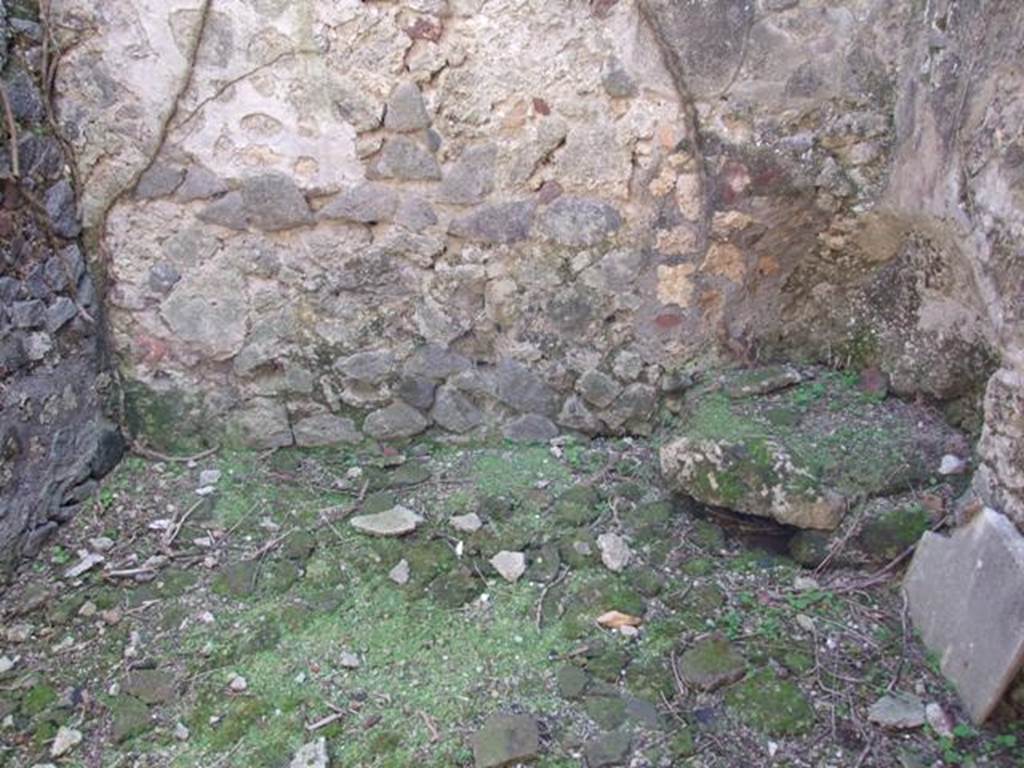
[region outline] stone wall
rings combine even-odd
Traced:
[[[126,379],[129,419],[154,444],[232,434],[261,447],[409,436],[433,427],[457,434],[649,431],[658,398],[685,385],[685,373],[717,362],[788,356],[885,371],[899,393],[969,404],[1001,361],[1005,367],[989,388],[986,493],[1012,507],[1021,483],[1003,457],[1019,454],[1022,429],[991,417],[1019,387],[1020,312],[1012,275],[1019,261],[1019,135],[1015,133],[1011,41],[998,50],[977,41],[984,34],[1020,34],[1020,19],[1009,0],[971,14],[955,3],[881,0],[372,0],[175,0],[164,2],[55,0],[67,52],[58,77],[62,122],[77,156],[89,245],[104,257],[114,344]]]
[[[47,61],[41,46],[43,31],[33,13],[14,4],[8,9],[0,2],[0,71],[18,140],[14,150],[6,127],[0,151],[0,174],[3,178],[0,209],[0,582],[20,553],[33,555],[56,526],[71,518],[96,487],[95,480],[114,467],[121,453],[121,434],[102,419],[100,405],[111,377],[103,371],[101,308],[77,238],[81,228],[76,215],[74,188],[62,147],[50,129],[47,104],[38,84]]]

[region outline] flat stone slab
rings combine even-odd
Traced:
[[[423,519],[421,516],[411,510],[401,506],[396,506],[391,509],[380,513],[353,517],[350,524],[356,529],[367,534],[385,537],[393,537],[405,535],[414,532]]]
[[[886,728],[898,730],[916,729],[924,725],[926,718],[925,704],[918,698],[910,694],[897,692],[881,698],[870,707],[868,714],[868,720]]]
[[[476,768],[498,768],[530,760],[538,755],[540,750],[540,738],[537,720],[527,715],[496,715],[489,718],[472,739],[474,758]]]
[[[939,656],[942,671],[955,685],[971,718],[978,724],[987,719],[1024,663],[1024,537],[1004,515],[986,508],[969,523],[948,537],[927,532],[920,542],[904,583],[908,596],[911,617],[926,646]]]

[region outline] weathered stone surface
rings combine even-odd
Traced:
[[[511,583],[517,582],[523,575],[526,571],[526,558],[524,553],[520,552],[502,551],[493,556],[490,560],[490,563],[502,578]]]
[[[442,381],[470,368],[471,364],[467,358],[442,346],[434,344],[429,344],[418,348],[402,367],[405,374],[436,381]]]
[[[493,145],[488,144],[467,148],[445,174],[439,193],[439,200],[444,203],[465,205],[480,203],[493,191],[497,148]]]
[[[503,436],[508,440],[519,443],[528,443],[547,442],[558,436],[559,428],[547,418],[538,414],[525,414],[506,424],[502,431]]]
[[[243,231],[248,228],[248,224],[243,196],[240,191],[231,191],[208,205],[197,214],[198,218],[202,221],[234,230]]]
[[[351,419],[339,417],[328,414],[322,414],[308,417],[295,422],[292,429],[296,445],[303,447],[316,447],[343,444],[356,444],[362,441],[363,437]]]
[[[332,200],[318,213],[321,219],[339,219],[368,224],[389,221],[394,218],[399,201],[399,194],[387,186],[371,182],[362,184],[343,193]]]
[[[475,513],[468,513],[464,515],[455,516],[450,519],[450,523],[455,530],[465,533],[473,533],[481,529],[483,524],[479,516]]]
[[[597,370],[592,369],[584,373],[578,380],[576,384],[576,389],[588,403],[598,408],[607,408],[617,399],[622,392],[622,387],[615,379]]]
[[[430,409],[434,402],[437,386],[432,380],[417,376],[405,376],[401,380],[396,391],[397,397],[404,402],[422,411]]]
[[[375,350],[373,351],[361,352],[341,359],[336,362],[334,367],[346,377],[365,384],[379,384],[390,376],[396,370],[396,361],[394,355],[388,350]]]
[[[44,202],[46,211],[49,217],[54,232],[61,237],[72,239],[77,237],[81,232],[82,228],[78,218],[74,191],[70,183],[66,180],[60,180],[46,191]]]
[[[219,275],[214,281],[212,273],[197,272],[176,284],[174,289],[162,305],[161,314],[176,337],[212,359],[225,359],[237,353],[244,343],[247,327],[248,308],[243,284],[237,275]]]
[[[987,508],[949,537],[927,532],[920,542],[904,582],[913,621],[925,644],[939,658],[942,671],[955,685],[971,718],[979,724],[988,717],[1024,663],[1024,537],[1005,516]]]
[[[314,219],[308,203],[292,178],[278,173],[269,173],[247,178],[242,184],[241,195],[246,217],[250,225],[265,231],[275,231],[288,229],[311,223]]]
[[[522,241],[529,237],[537,204],[529,201],[488,204],[483,206],[466,215],[452,220],[448,231],[454,236],[483,243],[506,244]]]
[[[326,739],[322,737],[303,746],[297,751],[288,767],[290,768],[329,768],[329,756],[328,756]]]
[[[0,59],[5,97],[18,139],[19,178],[15,180],[8,130],[0,153],[0,174],[6,177],[0,239],[0,592],[19,558],[35,556],[59,526],[71,520],[97,489],[97,480],[117,463],[125,446],[119,432],[104,420],[102,406],[118,397],[110,371],[107,324],[81,249],[74,243],[61,243],[60,238],[72,239],[80,235],[79,205],[64,150],[53,134],[43,93],[58,89],[41,89],[36,82],[43,36],[36,5],[14,6],[0,4]],[[52,747],[55,756],[72,752],[78,731],[62,727]],[[0,701],[4,719],[12,713],[7,701]],[[62,125],[66,115],[54,109]]]
[[[899,730],[908,730],[922,727],[926,721],[925,704],[915,696],[900,692],[896,692],[883,697],[870,706],[868,713],[868,720],[885,728]]]
[[[540,210],[536,225],[538,232],[544,237],[564,246],[586,247],[596,245],[604,241],[621,227],[622,221],[620,214],[614,207],[601,201],[582,198],[562,197]]]
[[[142,669],[134,671],[128,675],[122,687],[125,692],[147,704],[160,704],[168,702],[175,698],[177,694],[175,678],[172,672],[165,670],[151,669]]]
[[[401,198],[395,211],[394,222],[399,225],[415,232],[420,232],[439,223],[438,218],[432,205],[426,200],[418,195],[408,194]]]
[[[185,169],[157,161],[143,173],[135,187],[134,194],[137,199],[144,200],[156,199],[171,196],[181,184],[185,176]]]
[[[746,662],[742,657],[725,638],[719,635],[713,635],[699,641],[681,655],[679,668],[681,677],[688,684],[706,691],[711,691],[736,682],[742,678],[746,671]]]
[[[626,387],[610,407],[600,413],[601,418],[612,430],[618,430],[623,428],[636,429],[644,422],[651,418],[657,405],[657,392],[652,386],[640,383],[635,383]]]
[[[430,121],[419,86],[411,82],[405,82],[395,87],[388,100],[384,123],[387,130],[397,132],[411,132],[428,128]]]
[[[532,413],[544,415],[552,415],[557,407],[556,394],[538,375],[525,365],[513,360],[504,360],[496,367],[497,383],[497,396],[504,403],[520,413]]]
[[[353,517],[350,522],[355,529],[371,535],[385,537],[393,537],[402,536],[413,532],[423,520],[421,516],[403,506],[397,506],[389,510],[380,513]]]
[[[440,388],[437,392],[431,416],[438,425],[444,429],[458,433],[465,433],[483,424],[483,415],[473,402],[456,388],[447,385]]]
[[[750,452],[743,445],[726,441],[696,441],[683,437],[661,448],[662,471],[675,488],[692,496],[703,503],[725,507],[748,514],[770,517],[782,523],[802,528],[833,530],[838,526],[846,509],[845,498],[832,491],[822,490],[814,484],[806,485],[810,470],[795,465],[792,457],[782,446],[766,445],[767,455],[756,466],[748,463]],[[764,476],[759,466],[783,468],[783,473]]]
[[[583,748],[588,768],[607,768],[626,765],[632,746],[632,737],[626,730],[617,730],[610,733],[600,735],[586,742]]]
[[[419,411],[405,403],[396,402],[367,416],[363,426],[363,431],[371,437],[380,440],[387,440],[400,439],[412,437],[425,431],[429,425],[428,421]]]
[[[793,681],[779,678],[769,669],[765,668],[751,674],[740,682],[728,688],[725,695],[726,705],[739,719],[751,727],[769,736],[795,736],[805,733],[812,727],[815,717],[814,710],[798,686]]]
[[[287,411],[284,405],[272,400],[262,398],[253,400],[249,405],[234,416],[230,429],[242,444],[258,450],[286,447],[295,443]]]
[[[537,721],[528,715],[494,715],[488,719],[480,730],[475,733],[472,739],[474,758],[476,768],[499,768],[535,758],[540,753],[540,736]]]
[[[760,392],[761,369],[730,373],[727,381],[689,392],[682,436],[661,448],[662,473],[673,489],[706,503],[804,528],[834,530],[846,513],[847,499],[857,495],[869,499],[930,479],[947,442],[958,437],[938,414],[926,408],[900,402],[867,400],[832,374],[820,372],[815,382],[761,396],[731,397],[742,385]],[[777,371],[766,368],[763,376],[774,382]]]
[[[404,181],[428,181],[441,179],[441,169],[435,157],[424,147],[412,139],[404,137],[396,137],[388,140],[370,170],[371,176],[378,179],[392,179]]]
[[[578,396],[574,395],[566,399],[557,418],[558,424],[568,429],[575,430],[590,435],[596,435],[605,429],[605,425],[587,406],[583,399]]]
[[[600,550],[603,564],[610,570],[614,572],[621,572],[628,566],[632,558],[632,552],[627,541],[616,533],[603,533],[598,538],[598,546]]]
[[[183,179],[175,192],[175,199],[183,203],[209,199],[224,194],[229,191],[225,182],[209,169],[199,165],[190,165],[187,170]]]
[[[821,14],[812,2],[728,0],[715,4],[669,2],[546,4],[528,13],[514,3],[489,4],[487,15],[437,0],[376,4],[350,18],[325,0],[311,0],[302,13],[286,13],[280,2],[214,12],[183,108],[166,131],[167,106],[175,103],[195,14],[162,3],[104,15],[86,0],[66,0],[54,9],[54,26],[76,28],[87,18],[91,34],[63,55],[54,91],[83,184],[82,216],[107,234],[114,351],[133,377],[187,382],[201,398],[229,391],[243,401],[266,393],[247,375],[199,356],[191,344],[158,334],[146,275],[165,260],[184,277],[221,251],[242,271],[254,318],[279,327],[279,347],[310,362],[315,380],[334,378],[323,351],[378,346],[407,350],[418,336],[471,349],[474,360],[524,359],[565,393],[572,375],[596,366],[615,350],[631,350],[643,363],[624,383],[656,384],[657,368],[710,359],[814,359],[881,373],[895,393],[953,400],[963,414],[999,359],[1006,376],[1020,376],[1024,339],[1021,329],[1017,108],[1004,94],[1021,90],[1014,54],[1021,47],[1024,7],[1004,0],[947,17],[945,5],[839,0]],[[302,221],[278,205],[254,217],[244,199],[245,177],[281,173],[313,197],[325,199],[377,175],[420,202],[394,211],[394,226],[361,227],[342,219],[266,233],[258,225]],[[988,430],[974,487],[986,502],[1024,522],[1021,437],[1003,416],[1014,401],[1003,396],[986,402]],[[51,189],[63,162],[59,146],[24,125],[21,157],[38,191]],[[120,193],[146,168],[161,142],[160,162],[189,168],[173,195],[145,202]],[[2,343],[5,358],[24,366],[52,360],[60,344],[36,332]],[[15,115],[41,116],[40,90],[15,61],[8,71]],[[565,416],[586,431],[647,432],[650,420],[609,413],[602,428],[578,410]],[[331,408],[331,393],[319,387],[290,395],[296,414]],[[208,233],[209,248],[166,252],[190,228]],[[463,171],[463,161],[490,144],[497,148],[492,183],[488,160]],[[431,210],[443,197],[457,205],[489,201],[473,211]],[[628,257],[603,253],[628,230]],[[296,315],[296,323],[275,323],[283,305]],[[397,242],[392,229],[431,235]],[[395,393],[358,396],[363,408]],[[211,427],[231,418],[223,408],[211,413]],[[970,67],[961,66],[964,51],[978,51]]]

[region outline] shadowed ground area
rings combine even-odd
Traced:
[[[220,452],[190,462],[129,459],[106,481],[99,496],[44,560],[24,570],[0,605],[4,617],[0,651],[0,765],[135,766],[288,766],[305,744],[316,763],[321,745],[339,766],[450,766],[534,764],[541,766],[830,766],[1018,765],[1024,757],[1024,734],[1004,716],[981,732],[968,726],[955,698],[907,627],[896,581],[839,568],[816,576],[785,556],[788,532],[754,519],[709,516],[706,508],[671,500],[656,477],[658,434],[649,441],[627,440],[455,446],[423,441],[395,450]],[[392,539],[363,532],[398,505],[421,517],[414,532]]]

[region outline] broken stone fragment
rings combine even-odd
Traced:
[[[557,406],[556,394],[540,377],[529,368],[518,361],[505,359],[496,368],[498,399],[520,413],[535,413],[545,415],[552,415]]]
[[[517,443],[539,443],[548,442],[558,436],[560,430],[551,420],[538,414],[526,414],[515,419],[504,426],[502,432],[505,439]]]
[[[428,420],[416,409],[403,402],[396,402],[367,416],[364,422],[363,428],[366,434],[378,440],[391,440],[412,437],[426,430],[429,425]]]
[[[75,195],[70,183],[66,180],[62,179],[50,187],[45,194],[44,205],[54,233],[59,236],[68,239],[74,239],[81,233],[82,228],[78,218]]]
[[[528,715],[494,715],[487,720],[484,725],[472,738],[475,768],[500,768],[535,758],[540,753],[540,736],[537,721]]]
[[[530,201],[491,204],[482,206],[465,216],[453,219],[449,226],[449,233],[457,237],[484,243],[503,244],[518,242],[528,239],[533,222],[536,204]]]
[[[328,756],[326,739],[322,737],[315,741],[305,745],[298,750],[290,763],[289,768],[329,768],[329,756]]]
[[[390,131],[402,133],[422,130],[429,127],[430,121],[420,88],[414,82],[404,82],[395,87],[388,99],[384,122],[385,128]]]
[[[608,768],[625,765],[632,747],[632,737],[628,731],[623,729],[599,735],[587,741],[584,747],[587,768]]]
[[[340,444],[356,444],[362,441],[363,437],[351,419],[336,416],[329,414],[320,414],[307,417],[296,422],[292,427],[296,445],[303,447],[321,447]]]
[[[491,558],[490,563],[502,578],[511,583],[515,583],[522,577],[526,570],[526,561],[525,554],[521,552],[502,551]]]
[[[197,217],[202,221],[238,231],[244,231],[248,228],[243,197],[239,191],[235,190],[227,193],[198,212]]]
[[[50,755],[54,758],[58,758],[67,754],[83,741],[83,734],[79,731],[62,725],[58,730],[57,734],[51,747]]]
[[[290,177],[280,173],[267,173],[245,179],[241,188],[241,197],[247,219],[252,226],[264,231],[275,231],[288,229],[312,223],[313,215],[305,198],[295,183]]]
[[[926,721],[926,711],[923,702],[915,696],[899,691],[881,698],[870,707],[867,718],[872,722],[886,728],[897,730],[908,730],[921,727]]]
[[[624,538],[614,533],[606,533],[598,536],[598,545],[604,565],[613,572],[621,572],[627,567],[632,557],[632,551]]]
[[[612,206],[602,201],[585,198],[563,197],[543,208],[536,223],[536,228],[542,236],[561,245],[576,247],[587,247],[597,245],[615,233],[622,226],[622,220],[618,211]]]
[[[604,424],[587,406],[583,399],[577,395],[571,395],[565,402],[557,418],[558,424],[565,428],[578,431],[588,435],[595,435],[601,433],[605,428]]]
[[[400,506],[396,506],[387,511],[375,514],[358,516],[351,519],[350,523],[356,530],[373,536],[390,537],[396,537],[406,535],[413,532],[424,519],[410,509]]]
[[[374,350],[354,354],[337,361],[334,366],[343,375],[358,382],[371,385],[379,384],[388,378],[395,370],[396,362],[393,353],[388,350]]]
[[[388,572],[389,579],[396,584],[402,586],[408,584],[410,577],[410,567],[408,561],[403,559]]]
[[[612,405],[622,392],[622,387],[615,379],[600,371],[592,369],[584,373],[576,382],[576,391],[590,404],[598,408],[606,408]]]
[[[186,172],[183,169],[171,166],[157,161],[147,169],[138,180],[134,192],[135,199],[148,200],[171,196],[182,182]]]
[[[470,431],[483,423],[483,415],[470,399],[452,386],[447,385],[440,388],[437,392],[431,415],[436,424],[446,430],[461,434]]]
[[[398,194],[388,187],[370,182],[359,185],[337,196],[318,213],[321,219],[338,219],[369,224],[393,220],[398,204]]]
[[[972,720],[979,724],[987,719],[1024,664],[1024,537],[1007,517],[986,507],[969,523],[947,536],[926,532],[920,542],[904,582],[912,619],[925,644],[941,661],[941,670],[955,685]]]
[[[465,205],[480,203],[493,191],[495,166],[497,150],[492,143],[467,148],[444,176],[439,193],[439,201],[443,203]]]
[[[663,447],[661,453],[662,470],[673,486],[703,503],[727,508],[748,514],[770,517],[781,523],[803,528],[832,530],[837,527],[845,510],[844,498],[832,492],[819,490],[812,485],[805,486],[798,481],[805,475],[781,446],[766,445],[772,453],[763,462],[766,466],[795,468],[786,476],[777,477],[767,484],[758,464],[738,445],[728,441],[700,440],[681,438]],[[793,489],[787,492],[787,485],[792,485]]]
[[[464,515],[455,516],[450,519],[450,523],[455,530],[465,533],[473,533],[481,529],[483,525],[482,521],[476,513],[469,513]]]
[[[228,186],[214,173],[201,165],[192,165],[188,169],[183,180],[176,190],[175,199],[182,203],[186,203],[198,200],[206,200],[223,194],[228,191]]]
[[[680,657],[680,675],[687,684],[705,691],[710,691],[736,682],[742,678],[746,670],[746,663],[743,658],[725,638],[719,635],[713,635],[697,642]]]
[[[405,181],[424,181],[439,180],[442,175],[438,162],[430,152],[415,141],[406,137],[396,137],[387,141],[378,156],[369,169],[369,176],[376,179],[393,179]]]

